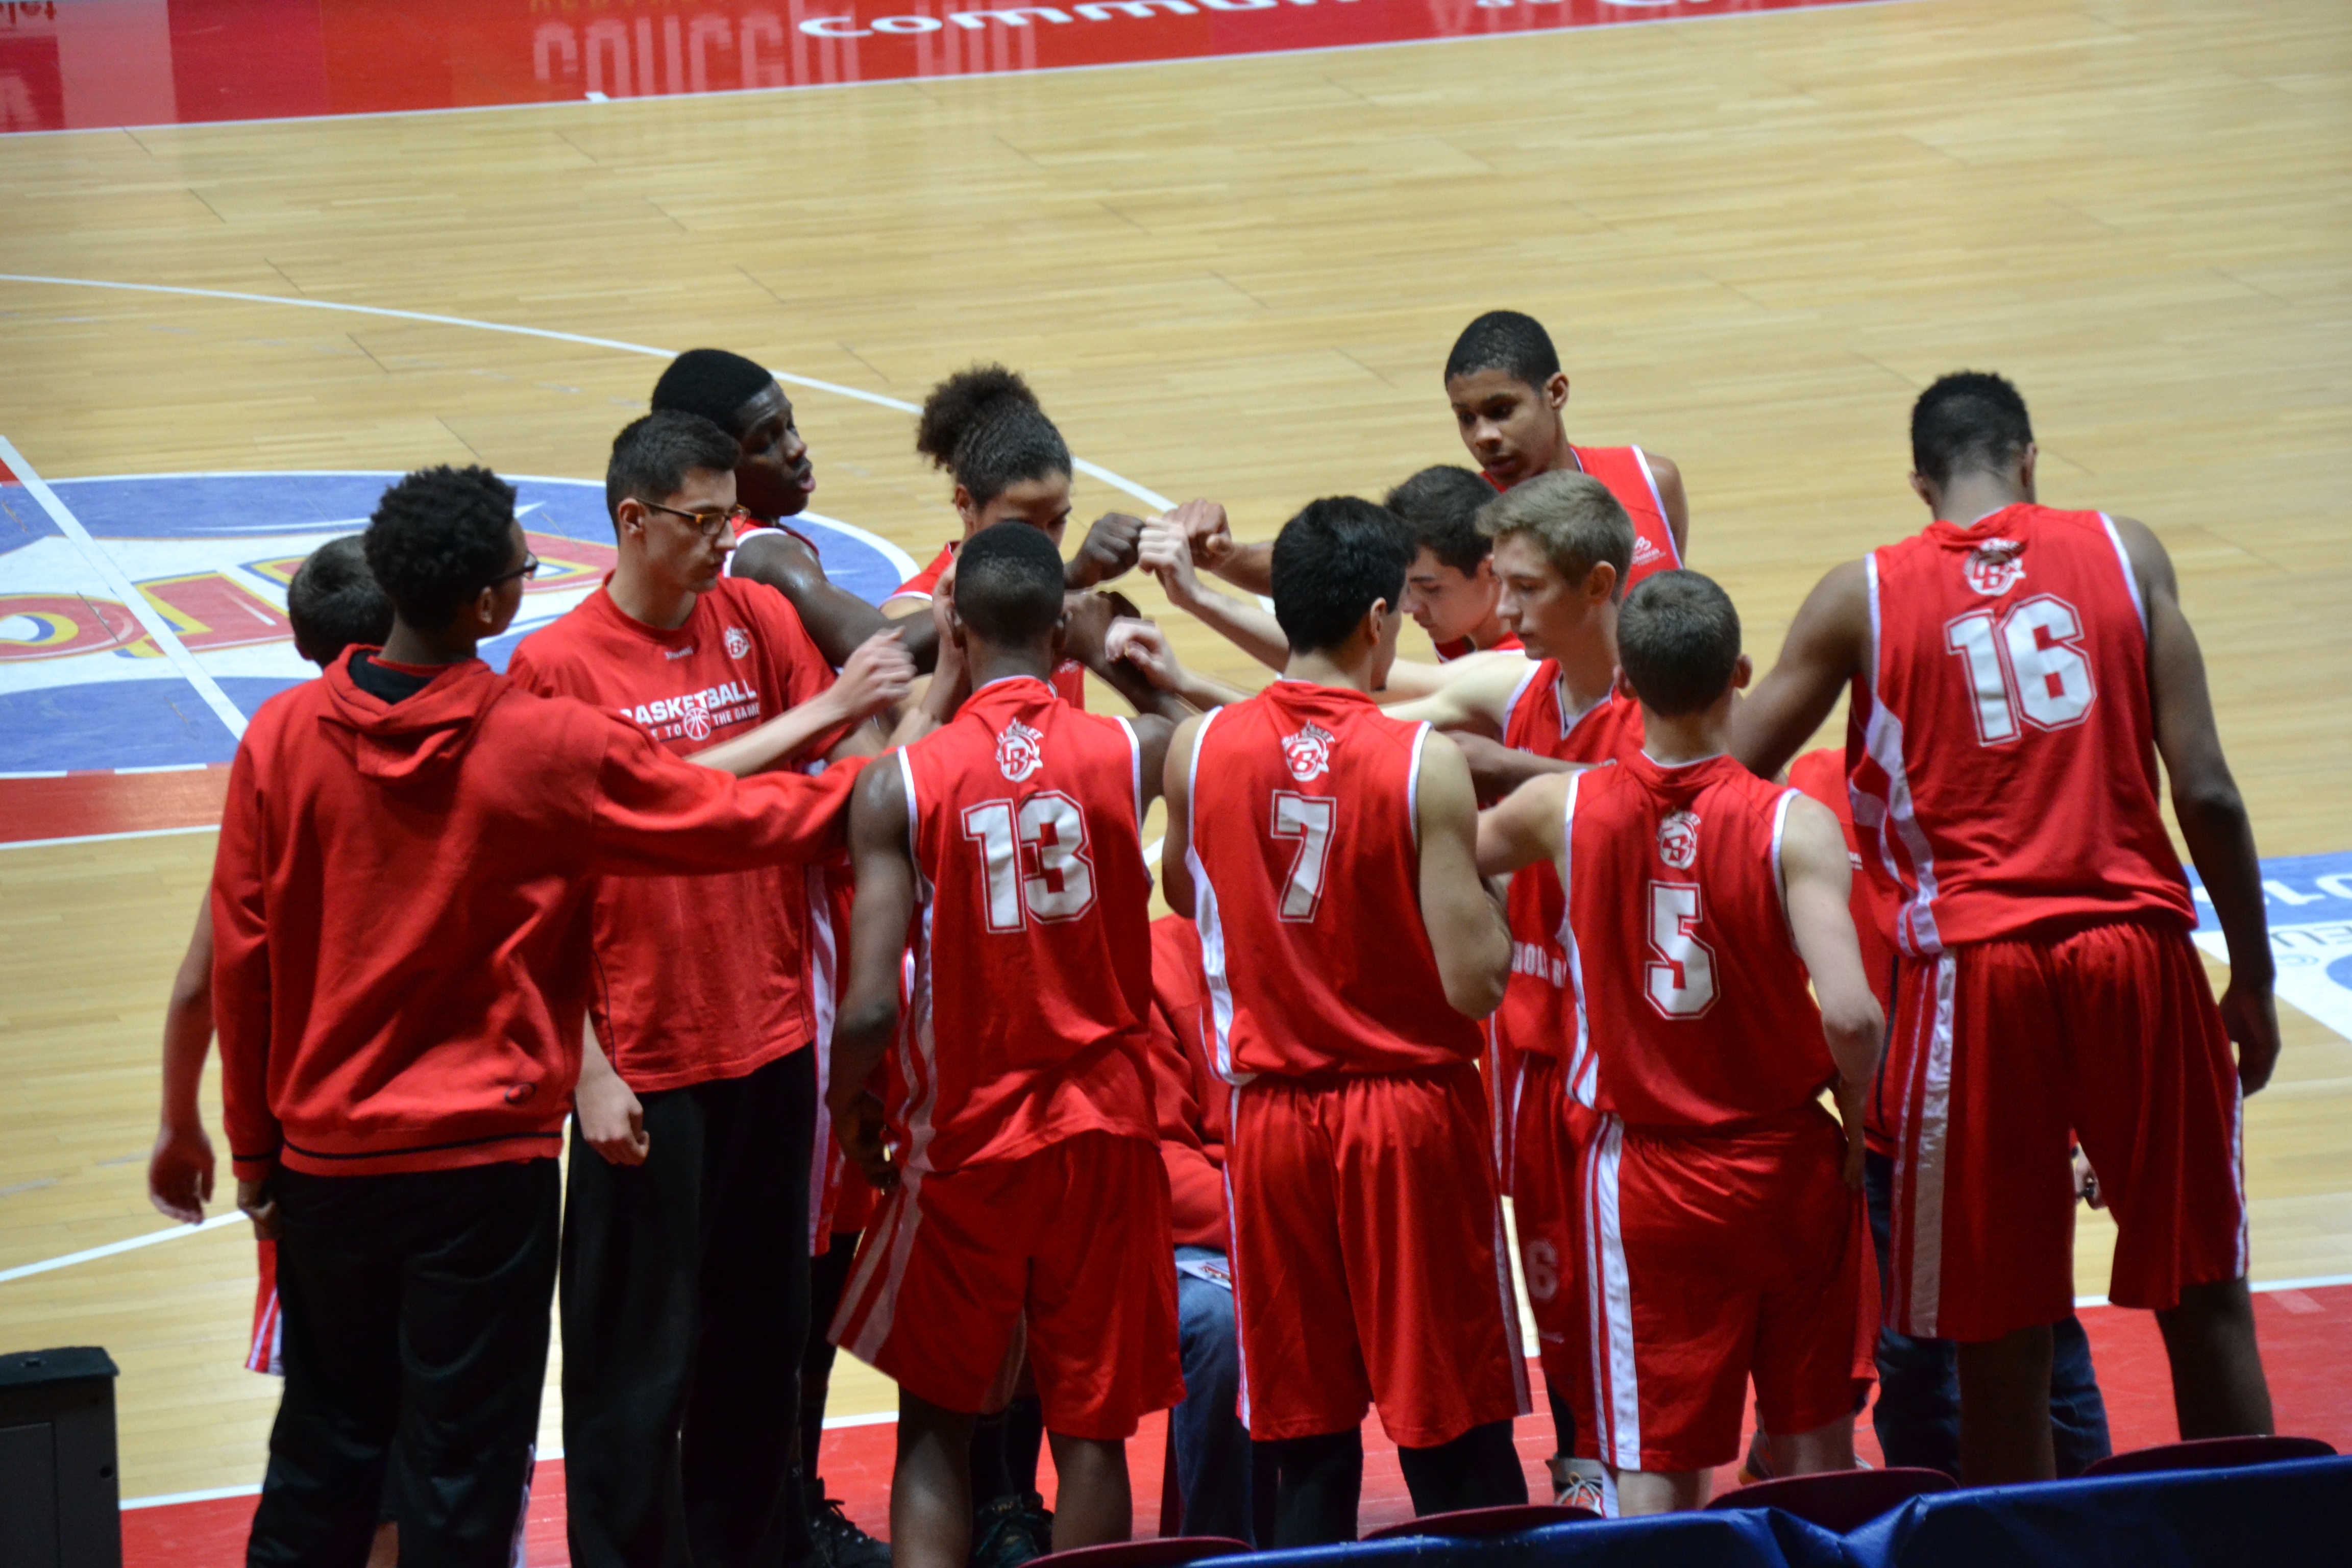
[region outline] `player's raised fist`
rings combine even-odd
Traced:
[[[1066,569],[1066,583],[1073,589],[1087,588],[1122,574],[1136,565],[1140,538],[1145,526],[1143,520],[1124,513],[1106,513],[1091,526],[1083,543]]]

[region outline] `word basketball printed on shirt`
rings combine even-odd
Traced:
[[[759,719],[759,695],[740,682],[730,680],[682,696],[660,699],[634,706],[620,706],[616,710],[643,728],[656,741],[708,739],[716,729]]]

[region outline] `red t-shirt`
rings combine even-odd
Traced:
[[[1229,1251],[1229,1231],[1223,1176],[1231,1092],[1212,1067],[1213,1024],[1211,1018],[1200,937],[1192,922],[1171,913],[1151,924],[1154,1004],[1150,1019],[1156,1106],[1161,1149],[1171,1187],[1174,1242]]]
[[[2192,927],[2196,920],[2187,881],[2160,816],[2144,604],[2120,537],[2105,515],[2017,503],[1963,528],[1943,521],[1866,558],[1876,665],[1853,692],[1847,750],[1858,833],[1904,893],[1896,936],[1903,952],[1926,956],[1959,943],[2020,936],[2038,926],[2155,918]]]
[[[1601,479],[1626,510],[1634,530],[1633,556],[1623,586],[1627,592],[1654,572],[1680,568],[1682,563],[1646,454],[1639,447],[1590,448],[1570,446],[1570,450],[1578,470]],[[1481,473],[1498,491],[1504,488]]]
[[[1795,791],[1758,779],[1727,755],[1666,768],[1633,748],[1616,763],[1572,778],[1567,805],[1570,971],[1579,1046],[1591,1046],[1569,1086],[1575,1099],[1637,1125],[1680,1130],[1723,1130],[1808,1108],[1836,1073],[1786,914],[1780,871],[1781,832]]]
[[[591,1006],[598,1037],[624,1080],[641,1094],[741,1076],[810,1043],[815,1033],[809,967],[809,898],[803,868],[794,864],[702,878],[607,878],[597,887],[593,921],[597,981]],[[824,692],[835,678],[784,596],[762,585],[722,577],[677,629],[655,629],[626,616],[602,585],[571,613],[521,640],[509,661],[509,678],[543,695],[573,697],[634,722],[671,752],[684,756],[731,738]]]
[[[1515,957],[1504,1000],[1495,1017],[1497,1032],[1507,1051],[1562,1057],[1572,1023],[1566,1011],[1566,956],[1558,936],[1566,901],[1553,867],[1539,861],[1513,874],[1506,903]],[[1562,711],[1557,661],[1543,660],[1529,670],[1505,710],[1504,741],[1512,748],[1565,762],[1598,764],[1640,747],[1643,732],[1640,705],[1616,692],[1574,717]]]
[[[1090,1130],[1156,1141],[1147,1024],[1151,1005],[1150,878],[1141,853],[1140,745],[1127,721],[1077,712],[1041,680],[1024,676],[991,681],[971,695],[951,722],[897,753],[911,812],[922,901],[915,922],[913,984],[885,1101],[910,1171],[941,1173],[972,1163],[1014,1159]]]
[[[946,544],[930,563],[908,579],[884,601],[885,605],[900,598],[919,600],[928,603],[935,596],[938,584],[954,560],[957,544]],[[1085,667],[1076,660],[1065,658],[1055,668],[1051,683],[1059,696],[1076,710],[1085,710]]]
[[[1482,1043],[1477,1025],[1451,1008],[1420,910],[1417,782],[1429,726],[1390,718],[1363,692],[1279,679],[1251,700],[1214,710],[1200,725],[1191,772],[1191,847],[1198,925],[1218,1031],[1218,1068],[1223,1077],[1400,1072],[1476,1060]]]

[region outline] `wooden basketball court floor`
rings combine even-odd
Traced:
[[[1080,456],[1159,495],[1223,498],[1244,537],[1263,537],[1310,496],[1377,490],[1425,463],[1461,460],[1437,375],[1452,334],[1484,308],[1527,308],[1552,326],[1574,382],[1570,432],[1592,444],[1636,440],[1680,463],[1692,500],[1691,563],[1729,586],[1763,661],[1821,571],[1924,521],[1904,484],[1907,403],[1937,373],[1998,368],[2027,394],[2042,440],[2042,499],[2144,518],[2172,549],[2266,857],[2352,850],[2352,11],[2324,0],[2240,6],[2142,0],[1915,0],[1613,29],[756,95],[0,138],[0,430],[46,477],[409,467],[445,461],[593,479],[615,427],[643,407],[662,351],[713,342],[885,401],[795,388],[825,510],[923,556],[954,531],[940,479],[917,466],[902,403],[975,358],[1024,369]],[[254,1483],[277,1385],[241,1370],[253,1255],[240,1225],[18,1276],[10,1271],[167,1228],[143,1199],[162,1005],[208,868],[208,832],[0,848],[0,1349],[98,1342],[116,1357],[126,1499]],[[2283,1005],[2287,1049],[2273,1087],[2249,1105],[2245,1147],[2257,1280],[2352,1276],[2352,1042]],[[844,1362],[834,1412],[888,1410],[887,1385]],[[2111,1229],[2084,1216],[2077,1289],[2102,1291]],[[1246,664],[1176,616],[1183,652],[1235,677]],[[1078,482],[1080,515],[1137,502],[1092,475]]]

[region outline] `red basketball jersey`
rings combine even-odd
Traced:
[[[1633,558],[1624,583],[1627,591],[1653,573],[1679,568],[1682,563],[1648,458],[1640,447],[1588,448],[1570,446],[1570,452],[1578,470],[1601,479],[1626,510],[1634,530]]]
[[[1540,862],[1514,873],[1506,902],[1513,944],[1513,967],[1496,1021],[1506,1044],[1513,1050],[1560,1058],[1571,1035],[1566,1000],[1566,952],[1559,934],[1566,901],[1553,867]],[[1643,732],[1640,704],[1615,693],[1573,717],[1561,709],[1557,662],[1544,659],[1529,671],[1505,710],[1504,741],[1510,747],[1566,762],[1599,764],[1641,746]],[[1580,1062],[1571,1056],[1571,1074]]]
[[[1635,748],[1616,763],[1572,778],[1566,808],[1569,956],[1576,1037],[1586,1065],[1569,1083],[1574,1098],[1634,1125],[1709,1131],[1769,1118],[1809,1105],[1836,1073],[1786,913],[1780,870],[1781,829],[1796,791],[1758,779],[1727,755],[1666,768]]]
[[[1089,1130],[1157,1140],[1149,1080],[1148,1018],[1151,1002],[1150,879],[1141,854],[1140,746],[1127,721],[1073,710],[1044,681],[1025,677],[992,681],[971,695],[952,722],[898,753],[914,824],[913,848],[919,879],[912,990],[893,1062],[887,1105],[909,1168],[936,1173],[983,1160],[1013,1159]]]
[[[1519,651],[1523,647],[1517,633],[1506,632],[1500,638],[1485,648],[1479,648],[1468,636],[1443,643],[1433,643],[1433,649],[1440,662],[1450,662],[1475,653],[1486,651]]]
[[[895,589],[884,603],[904,598],[929,602],[936,596],[939,583],[953,562],[958,545],[950,543],[927,565]],[[1059,696],[1076,709],[1085,710],[1085,667],[1076,660],[1065,658],[1055,666],[1051,683]]]
[[[1391,719],[1364,693],[1280,679],[1254,699],[1213,711],[1200,728],[1191,770],[1191,867],[1221,1074],[1238,1082],[1258,1074],[1385,1073],[1475,1060],[1482,1042],[1476,1025],[1450,1007],[1420,910],[1417,782],[1429,725]]]
[[[2012,936],[2041,924],[2158,917],[2195,924],[2187,880],[2159,815],[2144,601],[2119,535],[2105,513],[2061,511],[2020,502],[1962,528],[1945,521],[1866,558],[1875,665],[1853,693],[1848,747],[1858,833],[1903,891],[1896,937],[1905,952],[1929,956],[1955,944]]]

